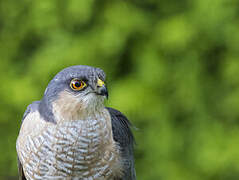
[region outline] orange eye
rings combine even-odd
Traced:
[[[78,79],[72,79],[71,84],[70,82],[70,86],[73,90],[77,91],[81,90],[88,85],[83,81]]]

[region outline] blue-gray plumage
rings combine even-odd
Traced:
[[[30,179],[93,179],[132,180],[136,179],[134,164],[133,148],[134,140],[130,127],[130,123],[126,117],[120,112],[114,109],[105,107],[103,103],[108,94],[105,82],[105,74],[101,69],[88,66],[72,66],[61,71],[53,78],[46,89],[43,97],[41,101],[36,101],[30,104],[24,114],[20,132],[17,141],[17,147],[19,174],[19,180]]]

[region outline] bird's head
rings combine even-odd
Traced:
[[[94,114],[94,112],[98,111],[104,107],[104,99],[108,97],[108,92],[105,83],[105,73],[101,69],[88,66],[74,66],[66,68],[59,72],[51,81],[45,91],[41,106],[46,106],[40,108],[51,112],[47,112],[53,115],[55,119],[66,119],[73,120],[81,118],[84,118],[84,116],[89,116],[89,114]]]

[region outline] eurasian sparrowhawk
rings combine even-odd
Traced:
[[[134,165],[133,147],[134,139],[130,127],[130,123],[126,117],[119,111],[104,106],[104,100],[108,95],[107,89],[105,83],[105,73],[101,69],[88,66],[79,65],[66,68],[61,71],[51,80],[46,89],[42,100],[36,101],[29,105],[23,117],[22,123],[16,145],[18,157],[18,163],[20,180],[45,179],[43,180],[54,179],[94,180],[136,180]]]

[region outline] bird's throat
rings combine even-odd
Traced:
[[[102,98],[97,98],[95,95],[83,98],[77,98],[65,91],[63,91],[63,92],[59,94],[59,96],[57,100],[52,102],[52,111],[54,115],[57,122],[67,121],[78,120],[83,120],[94,119],[98,116],[102,116],[102,113],[105,109]]]

